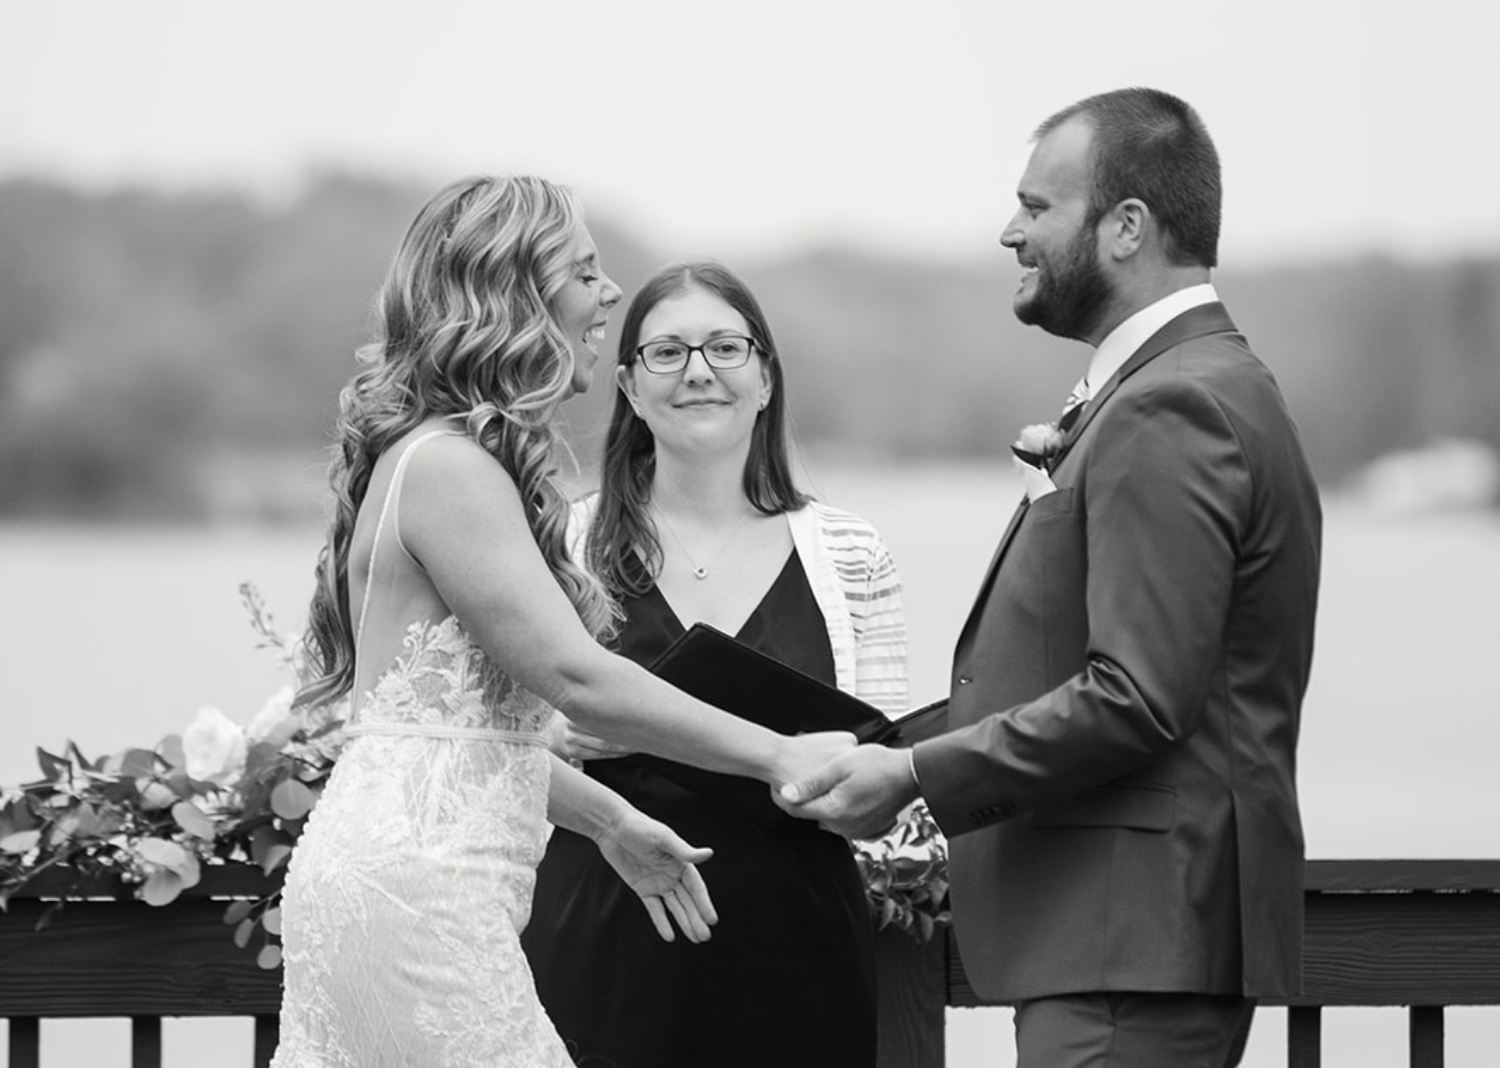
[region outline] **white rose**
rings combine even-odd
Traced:
[[[267,741],[279,748],[288,741],[298,725],[291,713],[291,707],[295,692],[294,688],[288,685],[273,693],[245,729],[246,740],[252,744],[262,741]]]
[[[224,786],[236,780],[244,768],[247,749],[246,737],[240,727],[215,708],[203,707],[181,737],[187,773],[191,778]]]
[[[1016,445],[1025,451],[1046,458],[1054,454],[1061,448],[1062,436],[1055,424],[1031,424],[1021,429]]]

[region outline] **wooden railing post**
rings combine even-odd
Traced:
[[[1444,1010],[1442,1006],[1424,1006],[1411,1006],[1409,1020],[1410,1068],[1444,1068]]]
[[[160,1016],[132,1016],[131,1021],[131,1043],[132,1051],[131,1062],[132,1068],[161,1068],[162,1056],[162,1021]]]
[[[1321,1006],[1293,1006],[1288,1009],[1288,1068],[1321,1068]]]
[[[9,1060],[10,1068],[39,1068],[40,1060],[40,1020],[33,1016],[10,1017],[9,1024]]]
[[[254,1016],[254,1045],[253,1062],[254,1068],[268,1068],[279,1041],[279,1016],[274,1014],[262,1014]]]

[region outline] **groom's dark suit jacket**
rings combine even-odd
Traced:
[[[1161,328],[1125,365],[1070,431],[1052,475],[1057,490],[1021,507],[1007,529],[955,650],[948,734],[915,746],[915,772],[936,819],[951,839],[952,904],[963,961],[976,992],[997,1001],[1105,990],[1287,995],[1300,986],[1304,844],[1294,778],[1300,708],[1309,673],[1319,572],[1321,513],[1313,478],[1279,388],[1218,303],[1191,309]]]

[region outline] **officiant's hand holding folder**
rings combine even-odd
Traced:
[[[771,658],[702,623],[694,624],[653,662],[650,671],[702,701],[785,735],[821,731],[849,731],[861,742],[903,747],[943,732],[946,725],[947,698],[921,706],[893,720],[868,703]],[[667,778],[768,828],[796,821],[776,807],[765,784],[746,778],[702,770],[662,758],[642,755],[640,759]]]

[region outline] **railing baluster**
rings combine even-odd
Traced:
[[[135,1016],[131,1018],[132,1046],[132,1068],[161,1068],[162,1054],[162,1022],[160,1016]]]
[[[1410,1068],[1444,1068],[1444,1008],[1440,1006],[1412,1006],[1409,1012]]]
[[[279,1017],[273,1013],[254,1016],[254,1068],[268,1068],[279,1040]]]
[[[10,1017],[9,1022],[9,1068],[39,1068],[40,1058],[40,1044],[39,1019],[35,1017]]]
[[[1321,1006],[1293,1006],[1288,1008],[1288,1068],[1321,1068]]]

